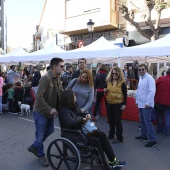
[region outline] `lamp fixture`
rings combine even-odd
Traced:
[[[93,32],[94,28],[94,24],[96,23],[92,22],[92,19],[89,19],[89,23],[88,21],[87,26],[89,32]]]

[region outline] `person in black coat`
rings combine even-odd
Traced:
[[[107,86],[105,80],[106,82],[107,72],[107,66],[105,64],[101,64],[99,68],[99,71],[96,77],[95,82],[95,87],[97,95],[96,96],[96,103],[93,115],[93,121],[97,120],[96,119],[96,115],[102,98],[103,98],[104,94],[104,88],[108,87]]]
[[[35,97],[38,89],[38,84],[41,77],[41,75],[36,66],[35,65],[32,69],[32,73],[34,74],[32,81],[32,86],[34,93],[34,95]]]
[[[86,123],[91,117],[90,114],[86,114],[79,109],[76,104],[76,96],[72,90],[70,89],[71,90],[66,90],[61,93],[60,100],[60,107],[59,111],[60,123],[62,127],[62,128],[66,128],[78,130],[82,130],[82,125]],[[105,170],[109,170],[115,167],[123,167],[126,163],[127,162],[117,160],[117,159],[111,146],[109,141],[108,141],[105,133],[101,131],[96,131],[96,132],[91,135],[92,136],[86,135],[84,136],[88,139],[88,144],[97,148],[102,158],[103,164],[105,168]],[[71,137],[73,142],[77,140],[77,136],[72,134],[70,136],[66,135],[67,138]],[[109,160],[109,166],[108,163],[106,161],[104,152],[105,152]]]

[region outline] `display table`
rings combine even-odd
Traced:
[[[139,121],[139,119],[138,108],[135,103],[135,99],[132,97],[128,97],[127,100],[126,108],[123,112],[122,115],[122,119],[134,121]],[[101,104],[100,115],[103,116],[107,116],[107,114],[105,104],[104,99],[102,99]]]

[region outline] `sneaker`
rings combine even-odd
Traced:
[[[108,135],[107,139],[110,140],[114,139],[114,136]]]
[[[32,153],[37,157],[39,157],[38,154],[37,149],[32,145],[28,147],[27,150]]]
[[[142,126],[138,125],[138,128],[141,129],[141,127]]]
[[[148,138],[147,137],[139,136],[138,136],[134,138],[138,139],[136,140],[148,141]]]
[[[115,139],[112,143],[115,144],[122,143],[124,141],[122,140]]]
[[[39,157],[39,163],[44,167],[48,167],[49,165],[49,164],[46,158],[45,159],[45,155],[43,155]]]
[[[100,118],[100,115],[98,115],[97,114],[96,119]]]
[[[4,116],[5,115],[2,111],[0,114],[0,116]]]
[[[126,165],[126,162],[124,161],[119,161],[116,157],[115,160],[112,162],[109,161],[109,164],[110,168],[122,167]]]
[[[157,142],[155,141],[151,142],[149,142],[149,143],[144,146],[146,147],[153,147],[157,146]]]

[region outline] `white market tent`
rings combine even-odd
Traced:
[[[165,36],[164,37],[159,39],[145,44],[132,47],[124,48],[120,49],[119,53],[119,57],[120,57],[122,62],[133,62],[134,60],[138,60],[140,63],[140,61],[145,62],[151,63],[166,62],[170,62],[170,34],[169,34]]]
[[[87,46],[77,49],[69,51],[65,51],[60,48],[56,47],[54,47],[59,49],[53,51],[51,46],[48,50],[44,48],[41,52],[41,50],[36,52],[30,53],[26,53],[22,48],[23,53],[17,53],[13,54],[14,52],[9,53],[0,58],[0,63],[16,63],[20,62],[32,64],[35,63],[39,63],[40,61],[44,61],[48,63],[53,57],[58,57],[62,58],[66,62],[76,62],[80,58],[86,58],[89,63],[95,63],[100,62],[105,63],[114,62],[114,60],[117,60],[117,57],[121,58],[121,61],[130,62],[132,62],[137,59],[138,61],[154,63],[159,62],[166,62],[170,61],[170,34],[168,34],[168,35],[155,41],[141,45],[135,46],[136,47],[121,48],[117,48],[119,47],[113,45],[107,41],[104,37],[102,37],[91,44]],[[18,49],[17,49],[13,51],[18,51]]]
[[[11,60],[9,61],[16,62],[22,62],[26,64],[35,64],[41,62],[39,61],[44,61],[47,63],[54,57],[58,57],[62,58],[65,62],[71,62],[69,63],[76,62],[80,58],[86,58],[88,62],[88,63],[103,62],[107,62],[112,61],[113,63],[113,57],[117,57],[118,55],[118,51],[117,51],[120,47],[117,46],[110,43],[103,37],[102,37],[91,44],[87,46],[77,49],[69,51],[65,51],[56,45],[54,46],[50,46],[41,50],[31,53],[26,54],[28,55],[19,55],[14,58]],[[0,64],[2,60],[0,58]]]
[[[11,52],[4,55],[1,55],[0,59],[0,63],[3,63],[1,64],[6,63],[4,64],[10,63],[14,63],[12,62],[16,59],[14,58],[18,56],[23,56],[29,54],[27,52],[20,47],[17,48]],[[20,62],[19,60],[18,62]]]
[[[46,57],[47,56],[52,53],[56,53],[65,52],[64,50],[59,47],[60,46],[54,45],[53,44],[51,45],[46,47],[46,48],[36,51],[32,53],[22,52],[21,49],[23,48],[17,49],[15,50],[10,53],[9,53],[3,57],[0,58],[0,63],[16,63],[21,62],[25,64],[36,64],[43,60],[42,58]],[[34,61],[36,62],[33,62]]]
[[[110,43],[110,42],[103,37],[100,38],[91,44],[87,46],[80,48],[74,50],[68,51],[65,53],[61,53],[60,56],[62,58],[66,61],[69,62],[78,62],[76,61],[80,58],[84,58],[86,59],[88,63],[92,63],[103,62],[101,63],[111,62],[109,61],[113,62],[113,58],[115,58],[117,61],[118,51],[119,47]]]

